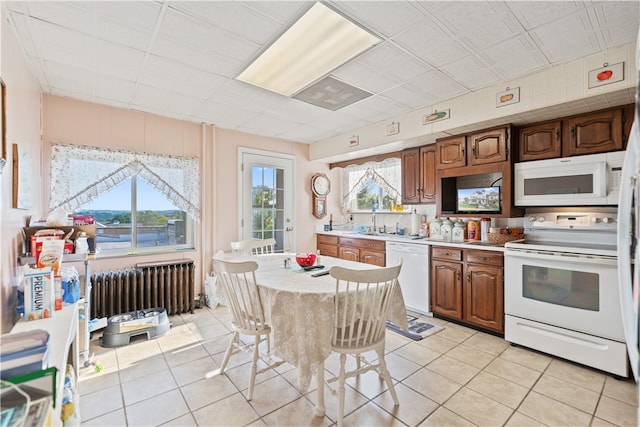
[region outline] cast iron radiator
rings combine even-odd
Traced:
[[[144,309],[159,307],[165,308],[168,315],[172,315],[189,312],[193,313],[195,302],[195,266],[193,260],[176,260],[136,264],[135,268],[113,271],[92,273],[91,278],[92,285],[90,307],[91,319],[98,317],[108,317],[118,314]]]

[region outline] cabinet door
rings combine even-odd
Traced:
[[[570,156],[622,150],[623,146],[622,129],[622,109],[616,109],[597,113],[583,115],[567,119],[567,125],[565,130],[568,134],[563,139],[563,156]]]
[[[525,161],[555,158],[561,157],[562,153],[561,146],[561,120],[542,123],[535,125],[521,128],[519,134],[519,161]]]
[[[432,308],[433,312],[456,319],[462,319],[463,314],[462,309],[462,282],[461,278],[462,272],[462,264],[436,260],[432,260],[432,281],[431,286]]]
[[[402,152],[401,164],[402,176],[402,200],[403,204],[417,204],[420,200],[420,163],[419,148],[407,150]]]
[[[504,310],[503,303],[503,268],[481,265],[467,264],[466,269],[466,278],[464,290],[464,320],[475,325],[502,333],[504,331],[503,326]]]
[[[445,169],[466,166],[466,138],[465,134],[460,136],[457,136],[440,140],[436,142],[436,165],[438,169]]]
[[[500,128],[472,134],[470,137],[470,165],[478,165],[498,162],[502,162],[508,160],[508,139],[510,136],[507,128]]]
[[[425,147],[421,147],[419,151],[420,159],[420,184],[419,199],[420,203],[428,204],[429,203],[435,203],[436,199],[436,174],[435,170],[436,166],[436,148],[433,144]]]
[[[383,267],[385,266],[385,253],[363,249],[360,249],[360,262]]]
[[[338,256],[339,258],[358,262],[360,261],[360,251],[358,248],[341,246],[338,249]]]

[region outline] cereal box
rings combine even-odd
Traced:
[[[52,267],[48,267],[33,269],[27,266],[25,269],[23,282],[24,286],[24,316],[25,320],[35,320],[53,316],[55,295],[54,290],[54,279]]]

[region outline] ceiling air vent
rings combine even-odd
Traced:
[[[345,107],[372,95],[371,93],[365,91],[340,81],[330,76],[328,76],[313,84],[296,94],[293,98],[330,110],[335,111]]]

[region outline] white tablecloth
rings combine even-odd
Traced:
[[[250,258],[258,262],[259,266],[256,275],[268,321],[273,332],[272,345],[274,354],[298,368],[298,385],[303,390],[307,389],[315,369],[331,354],[331,339],[333,330],[335,279],[328,275],[317,277],[310,276],[320,270],[306,271],[297,265],[293,255],[290,269],[284,268],[284,254],[277,254]],[[388,318],[391,322],[405,329],[408,327],[405,307],[400,286],[396,286]],[[328,268],[337,265],[352,268],[363,269],[378,268],[371,265],[323,256],[320,262]]]

